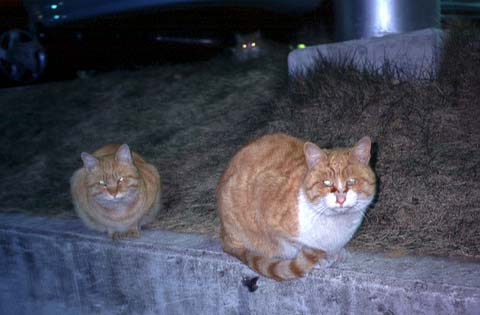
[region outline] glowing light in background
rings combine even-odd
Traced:
[[[386,32],[393,31],[389,29],[389,28],[391,21],[391,5],[388,1],[382,0],[378,0],[375,7],[376,9],[376,15],[378,23],[377,25],[378,31],[388,33]]]

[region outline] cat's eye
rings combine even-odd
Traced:
[[[329,187],[331,187],[333,184],[333,182],[329,180],[324,180],[323,182],[324,186]]]
[[[247,44],[242,44],[242,48],[246,49],[247,48]]]
[[[251,45],[251,47],[256,47],[256,43],[254,42],[252,42]]]
[[[105,185],[105,182],[102,180],[101,179],[98,183],[101,185]]]
[[[347,185],[355,185],[356,183],[356,179],[352,178],[348,178],[350,179],[347,179]]]

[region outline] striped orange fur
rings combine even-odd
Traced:
[[[256,272],[260,274],[278,281],[289,280],[302,277],[322,259],[326,259],[326,254],[324,251],[307,247],[303,247],[296,257],[292,259],[285,259],[268,257],[257,254],[254,252],[245,248],[241,249],[230,248],[227,244],[224,244],[224,250],[228,253],[238,258]]]
[[[361,222],[364,212],[372,200],[375,190],[375,176],[369,165],[371,142],[368,137],[362,138],[354,147],[325,150],[311,143],[283,134],[274,134],[261,137],[241,148],[232,159],[220,179],[216,193],[217,204],[221,225],[221,239],[224,250],[239,259],[259,274],[278,280],[294,279],[303,276],[322,260],[331,260],[338,256]]]
[[[138,236],[141,226],[153,222],[160,208],[161,185],[158,171],[153,165],[149,164],[136,152],[131,152],[127,145],[109,144],[96,151],[91,155],[85,152],[81,154],[84,166],[76,171],[71,179],[71,191],[74,207],[78,215],[88,227],[100,231],[107,231],[110,238],[120,238]]]

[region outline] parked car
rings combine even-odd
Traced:
[[[279,33],[294,25],[300,15],[312,10],[320,4],[323,0],[245,0],[241,1],[227,0],[33,0],[7,0],[0,3],[0,43],[0,72],[11,81],[26,83],[36,81],[42,78],[47,70],[61,72],[92,67],[106,67],[123,63],[184,57],[207,54],[228,44],[237,30],[245,32],[261,29],[266,32]]]

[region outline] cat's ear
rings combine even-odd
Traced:
[[[116,159],[118,162],[122,162],[130,164],[132,164],[132,156],[129,148],[127,144],[122,144],[119,148],[116,153]]]
[[[370,156],[371,148],[371,140],[368,136],[364,136],[366,137],[361,138],[353,148],[351,152],[351,158],[352,158],[361,163],[365,165],[368,165],[371,155]]]
[[[326,153],[313,143],[307,141],[304,145],[304,152],[307,164],[309,168],[313,168],[316,164],[321,163],[326,163],[328,160]]]
[[[87,170],[89,172],[93,171],[98,165],[98,160],[92,155],[88,153],[84,152],[81,153],[81,158],[84,164],[84,166]]]

